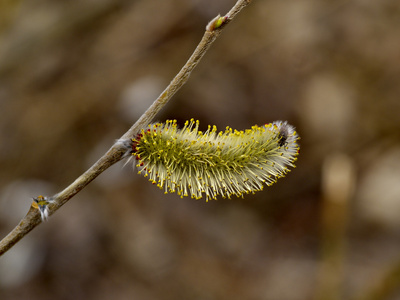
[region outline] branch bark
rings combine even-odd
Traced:
[[[241,10],[251,3],[251,0],[238,0],[228,13],[222,17],[217,17],[208,24],[205,32],[200,42],[189,59],[163,92],[139,119],[119,140],[126,140],[135,137],[141,129],[148,125],[159,111],[165,106],[172,97],[187,81],[191,73],[198,64],[207,51],[224,29],[228,23],[232,21]],[[99,175],[112,165],[124,158],[126,148],[122,144],[117,142],[92,166],[65,189],[52,197],[53,203],[48,205],[49,215],[54,214],[57,210],[78,193]],[[33,202],[27,214],[20,222],[4,239],[0,241],[0,256],[6,252],[33,229],[42,222],[40,213]]]

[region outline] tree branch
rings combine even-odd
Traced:
[[[212,44],[217,38],[228,23],[233,20],[240,11],[245,7],[250,4],[251,0],[238,0],[229,12],[223,17],[218,16],[208,24],[202,39],[189,59],[167,87],[155,101],[131,128],[122,136],[120,140],[128,140],[136,136],[140,130],[149,124],[155,116],[167,103],[172,97],[187,81],[191,73],[200,61]],[[121,143],[117,142],[92,166],[65,189],[51,198],[54,201],[48,205],[49,216],[53,214],[62,206],[104,171],[112,165],[121,160],[126,152],[126,147]],[[27,214],[20,222],[0,243],[0,256],[6,252],[33,229],[42,222],[40,213],[35,202],[33,202]]]

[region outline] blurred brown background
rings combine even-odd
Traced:
[[[119,163],[108,170],[0,259],[0,299],[138,299],[142,300],[203,299],[257,300],[400,299],[400,100],[400,2],[396,0],[319,1],[315,0],[255,0],[226,29],[191,76],[190,80],[157,117],[158,121],[199,119],[202,128],[214,123],[222,131],[227,125],[240,130],[277,120],[286,120],[296,127],[302,139],[298,167],[273,186],[243,199],[205,201],[164,194],[126,165]],[[0,235],[5,236],[27,212],[32,196],[50,195],[63,189],[91,165],[130,127],[166,86],[188,58],[201,38],[207,22],[219,13],[225,14],[235,0],[86,0],[82,1],[2,0],[0,6]]]

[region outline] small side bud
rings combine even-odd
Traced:
[[[227,16],[220,17],[222,16],[218,15],[207,24],[206,29],[206,30],[211,32],[220,27],[225,23],[228,18]]]
[[[41,195],[37,196],[39,197],[33,198],[33,206],[38,209],[41,215],[42,221],[47,221],[49,217],[49,213],[48,204],[52,203],[55,201],[51,199]]]

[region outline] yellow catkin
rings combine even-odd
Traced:
[[[186,121],[183,129],[178,129],[176,120],[169,120],[164,123],[158,123],[149,125],[148,129],[144,129],[132,142],[132,153],[140,173],[166,192],[175,192],[182,197],[187,196],[198,199],[205,195],[206,200],[215,199],[219,194],[223,197],[237,196],[262,190],[264,185],[270,185],[289,171],[288,167],[293,167],[299,153],[298,136],[294,128],[286,122],[278,121],[262,126],[254,126],[250,129],[239,131],[226,127],[225,131],[217,132],[216,126],[209,126],[206,132],[199,131],[199,121],[192,120]]]

